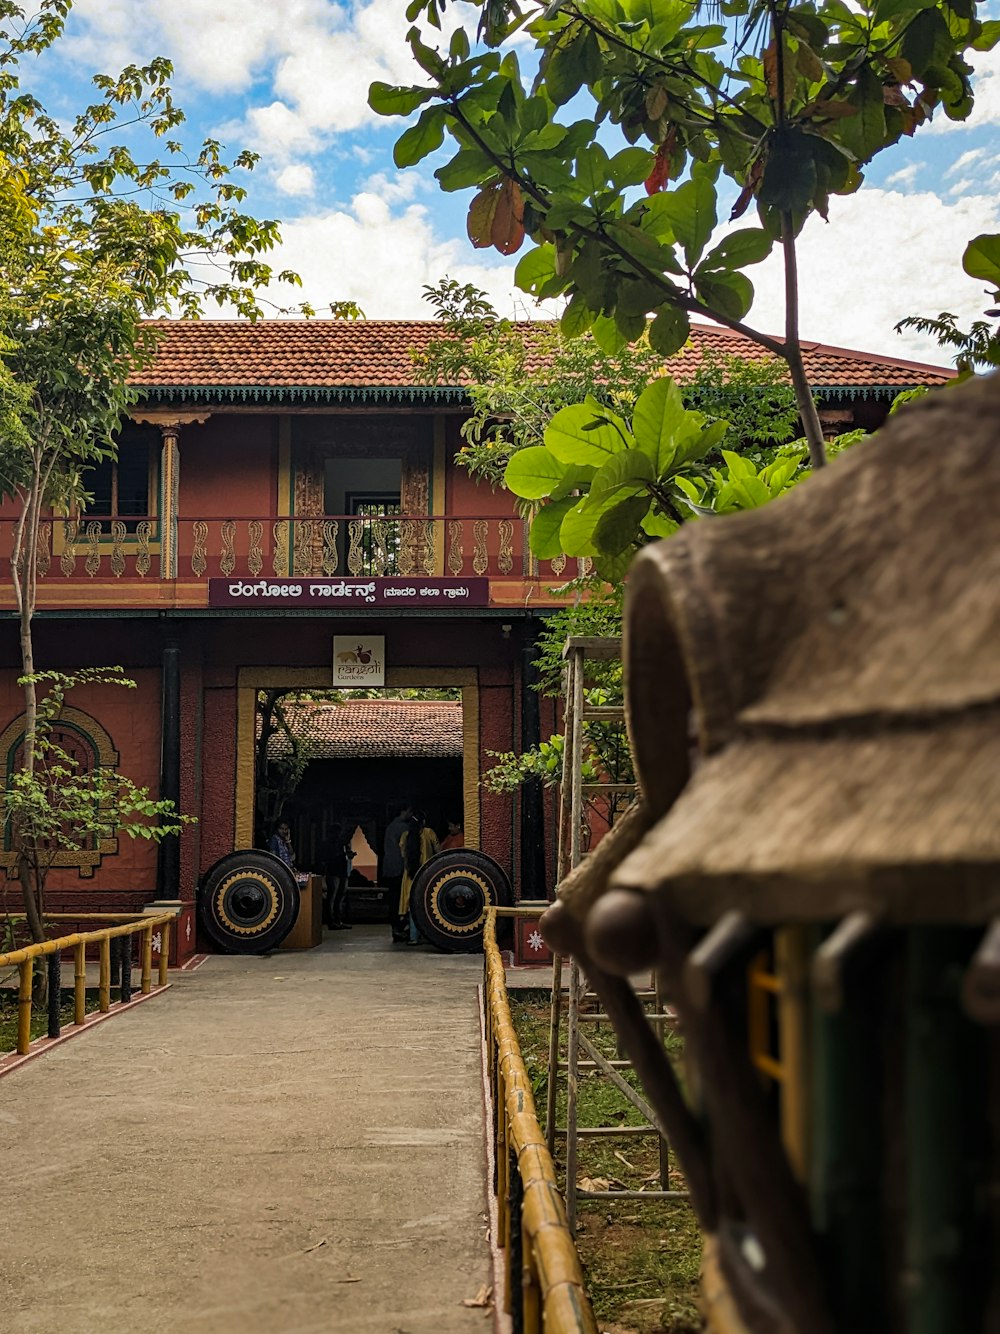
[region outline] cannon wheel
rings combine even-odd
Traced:
[[[290,932],[298,914],[299,892],[293,873],[278,857],[261,850],[235,851],[217,861],[204,876],[199,893],[199,916],[206,934],[225,952],[237,954],[259,954],[275,948]]]
[[[473,952],[482,949],[486,908],[492,905],[510,906],[513,899],[510,881],[500,865],[486,854],[472,849],[453,849],[434,855],[418,872],[411,889],[410,908],[419,931],[432,945],[445,952]]]

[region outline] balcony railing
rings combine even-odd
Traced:
[[[526,522],[517,518],[462,516],[388,516],[326,516],[314,518],[217,518],[179,519],[176,524],[177,580],[187,581],[214,578],[276,576],[312,577],[355,576],[484,576],[494,579],[557,581],[574,577],[586,563],[561,557],[540,563],[528,551]],[[153,517],[122,519],[45,520],[41,531],[39,577],[47,581],[161,580],[160,520]],[[0,523],[0,578],[9,578],[14,524]]]

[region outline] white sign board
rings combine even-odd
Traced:
[[[355,636],[335,636],[333,642],[333,687],[344,688],[385,687],[385,636]]]

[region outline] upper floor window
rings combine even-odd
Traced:
[[[158,451],[158,432],[130,424],[124,428],[118,442],[117,458],[103,460],[83,473],[83,483],[92,498],[85,506],[83,517],[87,519],[125,520],[129,531],[134,531],[135,521],[155,513]]]

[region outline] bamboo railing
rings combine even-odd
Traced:
[[[514,1328],[532,1334],[597,1334],[597,1328],[551,1157],[536,1112],[530,1084],[511,1017],[503,964],[496,940],[496,914],[516,915],[517,909],[490,908],[484,934],[485,976],[484,991],[485,1031],[494,1122],[495,1174],[494,1188],[498,1215],[498,1244],[506,1251],[504,1308],[512,1317]]]
[[[0,954],[0,968],[17,966],[19,971],[17,1055],[28,1055],[31,1040],[32,982],[35,959],[46,957],[48,966],[48,1038],[56,1038],[61,1034],[61,955],[72,949],[74,960],[74,1025],[83,1025],[86,1017],[86,951],[88,945],[97,944],[99,952],[98,1010],[104,1014],[110,1010],[113,973],[119,974],[119,1004],[128,1004],[132,994],[132,937],[141,934],[140,971],[140,995],[152,992],[153,933],[159,930],[161,937],[157,982],[158,989],[167,985],[170,936],[173,914],[143,917],[127,914],[103,914],[48,914],[45,920],[99,921],[117,923],[93,930],[75,933]]]

